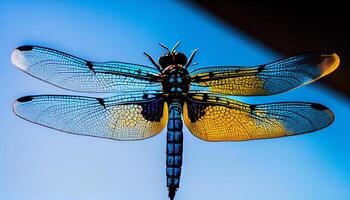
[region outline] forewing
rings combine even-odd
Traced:
[[[55,96],[51,95],[33,96],[22,97],[15,102],[13,107],[16,115],[31,122],[62,131],[79,135],[83,135],[120,140],[136,140],[148,138],[161,132],[166,126],[168,113],[167,106],[161,94],[151,94],[137,93],[133,92],[128,94],[107,98],[107,99],[77,96]]]
[[[209,67],[195,70],[190,73],[191,85],[194,86],[202,86],[207,87],[210,92],[220,93],[228,95],[250,96],[271,95],[281,93],[310,83],[334,71],[338,67],[340,60],[336,53],[328,51],[312,51],[309,52],[289,57],[278,61],[263,65],[251,67],[225,66]]]
[[[275,103],[267,104],[251,105],[226,98],[203,93],[191,94],[188,98],[184,106],[184,120],[186,125],[192,133],[199,138],[208,141],[236,141],[260,139],[283,137],[307,133],[321,129],[326,127],[332,123],[334,119],[332,111],[322,105],[314,103],[298,102]]]
[[[160,83],[155,81],[159,72],[157,69],[151,67],[121,62],[92,62],[52,49],[36,46],[22,46],[15,49],[11,56],[12,63],[27,73],[39,79],[59,87],[70,90],[84,92],[110,92],[152,89],[160,89]]]

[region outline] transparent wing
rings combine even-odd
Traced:
[[[35,46],[22,46],[15,49],[11,56],[12,63],[27,73],[39,79],[59,87],[70,90],[84,92],[112,92],[132,90],[156,89],[160,89],[160,82],[155,82],[159,71],[155,68],[140,65],[118,62],[92,62],[55,50],[43,47]]]
[[[191,85],[208,87],[210,92],[220,93],[228,95],[250,96],[271,95],[285,92],[294,88],[308,84],[334,71],[338,67],[340,60],[336,53],[328,51],[312,51],[309,52],[289,57],[278,61],[263,65],[251,67],[225,66],[211,67],[203,68],[195,70],[190,73]]]
[[[18,116],[31,122],[62,131],[79,135],[83,135],[120,140],[136,140],[148,138],[161,132],[166,126],[168,113],[167,106],[161,94],[147,94],[134,92],[127,94],[103,99],[97,98],[77,96],[56,96],[50,95],[34,96],[30,96],[19,98],[13,105],[14,111]]]
[[[275,103],[267,104],[251,105],[225,98],[204,93],[192,94],[188,98],[184,106],[184,120],[186,125],[192,133],[199,138],[208,141],[236,141],[271,138],[289,136],[307,133],[321,129],[326,127],[332,123],[334,119],[332,111],[322,105],[314,103],[298,102]]]

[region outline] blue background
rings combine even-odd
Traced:
[[[17,46],[29,44],[51,47],[83,58],[95,61],[116,60],[151,65],[141,52],[146,51],[156,58],[165,52],[157,45],[158,41],[171,46],[177,41],[181,41],[179,49],[188,55],[195,47],[200,49],[195,59],[199,66],[222,65],[253,65],[273,61],[281,56],[245,35],[197,9],[181,2],[162,1],[149,3],[137,1],[128,3],[113,1],[0,1],[0,163],[0,199],[13,200],[25,199],[30,200],[109,200],[116,199],[131,200],[166,199],[167,195],[165,180],[165,132],[147,140],[132,142],[119,142],[110,140],[70,135],[29,123],[15,116],[12,111],[11,105],[16,98],[26,95],[39,94],[78,94],[57,88],[31,77],[14,67],[10,61],[11,51]],[[350,105],[348,100],[327,87],[315,83],[280,95],[257,98],[236,98],[245,102],[254,103],[285,101],[304,101],[317,102],[325,105],[334,111],[336,119],[333,125],[324,130],[300,136],[276,139],[242,142],[209,143],[198,139],[185,130],[184,147],[184,162],[180,188],[175,199],[189,200],[198,199],[296,199],[350,199],[350,133],[349,128]]]

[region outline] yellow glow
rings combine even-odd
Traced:
[[[321,69],[321,75],[320,77],[326,76],[327,75],[334,71],[338,67],[340,63],[340,59],[338,55],[335,53],[334,53],[330,55],[321,55],[323,59],[323,60],[319,65],[319,66]]]

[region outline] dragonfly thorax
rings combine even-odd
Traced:
[[[187,93],[189,89],[189,82],[188,71],[180,65],[171,65],[166,68],[163,70],[164,79],[162,83],[164,93],[169,94],[169,96],[173,96],[173,95],[177,96],[181,96],[183,93]]]

